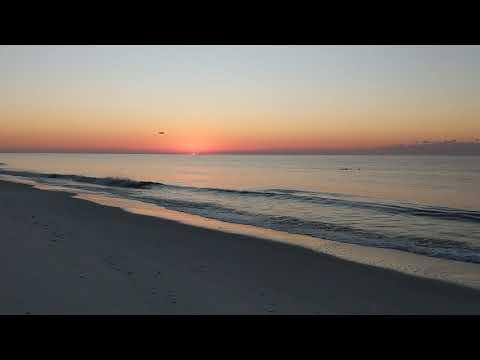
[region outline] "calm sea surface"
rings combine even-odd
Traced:
[[[246,224],[296,234],[301,234],[335,241],[388,248],[461,261],[480,263],[480,157],[418,156],[286,156],[282,155],[266,156],[217,155],[212,156],[63,154],[0,154],[0,175],[11,175],[29,179],[39,183],[70,188],[78,192],[93,192],[109,196],[138,200],[170,209],[233,223]]]

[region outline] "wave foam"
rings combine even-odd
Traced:
[[[431,206],[408,204],[401,205],[388,203],[362,201],[338,198],[340,194],[326,193],[287,189],[269,189],[262,191],[241,190],[214,188],[191,187],[187,186],[172,185],[149,181],[138,181],[126,178],[110,177],[92,177],[80,175],[37,173],[33,172],[8,170],[2,169],[0,172],[9,175],[32,178],[47,179],[56,179],[104,186],[137,189],[167,188],[182,191],[207,192],[235,196],[248,196],[263,197],[300,202],[306,202],[326,206],[369,209],[376,212],[392,214],[395,215],[400,214],[410,216],[419,216],[443,219],[480,222],[480,211]]]

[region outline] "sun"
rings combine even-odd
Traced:
[[[195,156],[196,155],[200,155],[198,154],[208,152],[211,147],[209,144],[198,142],[191,142],[183,144],[180,148],[179,146],[179,152],[184,153]]]

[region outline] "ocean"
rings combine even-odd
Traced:
[[[30,180],[38,184],[66,188],[78,194],[100,194],[108,197],[133,200],[171,210],[236,224],[242,224],[342,243],[391,249],[433,257],[480,264],[480,156],[393,156],[271,155],[177,155],[115,154],[0,154],[0,175]]]

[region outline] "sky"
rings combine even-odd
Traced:
[[[198,46],[0,46],[0,151],[19,151],[205,153],[302,153],[356,151],[427,141],[442,142],[454,139],[460,142],[475,142],[480,136],[480,46]]]

